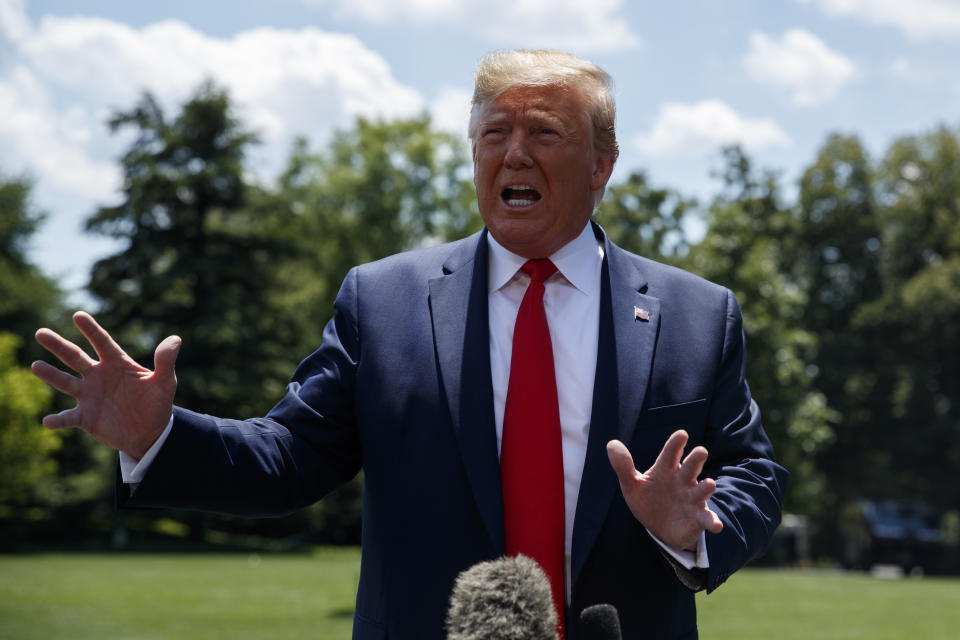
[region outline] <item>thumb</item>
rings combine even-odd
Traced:
[[[628,483],[636,481],[640,474],[636,468],[631,454],[628,448],[619,440],[612,440],[607,443],[606,449],[610,463],[621,483]]]
[[[174,365],[182,343],[182,339],[178,336],[168,336],[156,347],[154,358],[154,371],[156,376],[162,378],[174,377]]]

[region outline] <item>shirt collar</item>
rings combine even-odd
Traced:
[[[597,285],[596,273],[603,259],[603,248],[594,235],[592,225],[588,222],[578,236],[549,257],[566,280],[584,294],[591,294]],[[527,259],[509,251],[494,239],[488,231],[487,235],[489,251],[489,292],[497,291],[507,284],[514,276]]]

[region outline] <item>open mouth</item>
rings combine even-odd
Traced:
[[[501,193],[501,198],[509,207],[524,207],[532,205],[541,199],[541,195],[531,186],[524,184],[518,184],[505,187]]]

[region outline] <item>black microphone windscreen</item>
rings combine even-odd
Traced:
[[[462,572],[457,578],[452,591],[446,624],[447,640],[557,640],[557,620],[548,577],[535,561],[523,555],[479,563]]]
[[[615,607],[609,604],[597,604],[585,608],[580,614],[580,635],[583,640],[622,640],[618,613]]]

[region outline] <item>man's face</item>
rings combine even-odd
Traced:
[[[592,214],[596,192],[604,187],[612,172],[614,158],[594,150],[592,127],[584,98],[578,90],[556,86],[538,87],[514,86],[484,106],[479,114],[473,147],[474,177],[480,213],[491,234],[505,248],[526,258],[546,258],[580,233]]]

